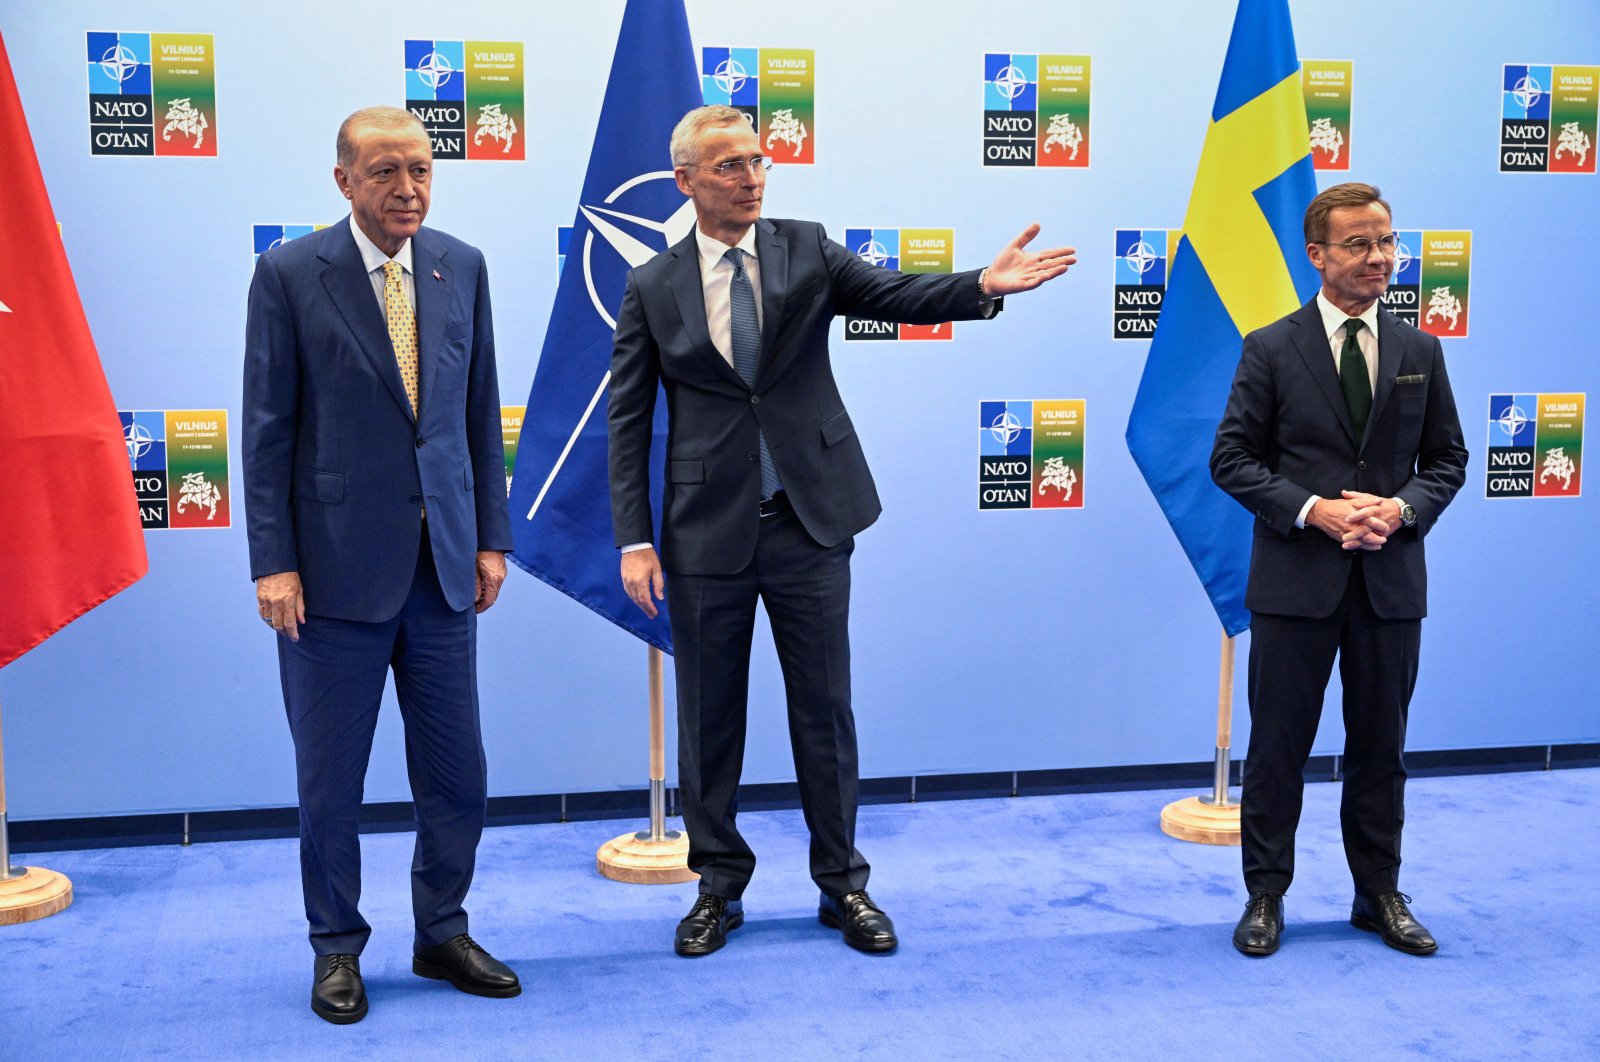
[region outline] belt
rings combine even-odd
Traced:
[[[786,492],[781,490],[770,498],[761,500],[759,507],[759,515],[762,519],[785,512],[792,511]]]

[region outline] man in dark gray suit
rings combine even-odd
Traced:
[[[1026,253],[1033,225],[983,269],[949,275],[905,275],[868,265],[829,239],[817,223],[761,219],[768,161],[746,117],[730,107],[706,106],[687,114],[672,134],[671,151],[678,188],[695,203],[697,228],[684,240],[632,272],[617,321],[609,398],[610,485],[622,577],[630,597],[652,617],[670,571],[679,721],[679,781],[690,842],[689,866],[700,874],[699,899],[678,927],[674,948],[684,956],[714,952],[743,920],[742,897],[756,859],[736,828],[737,790],[744,750],[749,658],[756,600],[766,607],[784,675],[801,800],[811,837],[810,871],[821,891],[819,918],[861,951],[885,952],[897,946],[892,922],[866,895],[869,866],[856,849],[857,750],[850,696],[848,621],[851,537],[877,519],[881,503],[831,370],[827,332],[838,314],[920,324],[994,316],[1002,296],[1038,287],[1076,262],[1072,248]],[[648,464],[655,400],[662,385],[668,402],[669,436],[660,555],[654,547]]]
[[[1246,603],[1252,612],[1249,682],[1251,721],[1241,820],[1244,875],[1249,898],[1232,940],[1241,953],[1260,956],[1277,951],[1283,924],[1282,898],[1293,876],[1294,836],[1302,807],[1303,769],[1311,749],[1335,655],[1339,658],[1346,737],[1341,825],[1355,892],[1351,921],[1399,950],[1420,955],[1437,951],[1435,939],[1412,915],[1398,884],[1405,772],[1403,749],[1408,707],[1417,676],[1421,621],[1427,612],[1424,538],[1464,482],[1467,455],[1439,341],[1378,307],[1393,269],[1397,241],[1388,205],[1374,186],[1350,183],[1330,187],[1312,200],[1303,223],[1308,255],[1323,279],[1320,294],[1299,310],[1247,337],[1210,462],[1214,481],[1256,516]]]

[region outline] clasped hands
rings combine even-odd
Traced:
[[[1348,551],[1359,550],[1374,552],[1382,548],[1392,534],[1403,526],[1399,507],[1394,498],[1382,498],[1363,492],[1344,490],[1339,498],[1318,498],[1306,518],[1306,525],[1316,527]]]

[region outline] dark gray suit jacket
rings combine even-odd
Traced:
[[[762,355],[754,387],[748,386],[710,342],[695,233],[632,271],[617,320],[609,395],[609,476],[616,545],[654,541],[648,486],[652,420],[658,384],[666,390],[669,431],[660,552],[664,569],[690,575],[730,574],[741,570],[754,555],[759,517],[758,432],[763,432],[788,497],[807,534],[824,546],[833,546],[870,525],[882,511],[874,483],[830,367],[828,335],[832,319],[840,314],[922,325],[981,317],[977,270],[944,275],[902,274],[869,265],[828,239],[822,225],[802,221],[761,219],[755,228],[762,292]]]
[[[1418,511],[1417,525],[1397,531],[1380,551],[1361,554],[1371,607],[1385,619],[1417,619],[1426,615],[1426,575],[1423,539],[1464,482],[1467,455],[1439,341],[1380,309],[1378,315],[1379,362],[1374,402],[1363,439],[1357,439],[1315,298],[1297,311],[1246,337],[1224,416],[1217,429],[1210,466],[1214,482],[1256,515],[1246,606],[1256,613],[1318,618],[1330,615],[1342,599],[1350,574],[1351,555],[1318,529],[1293,525],[1308,495],[1337,498],[1342,488],[1402,499]]]

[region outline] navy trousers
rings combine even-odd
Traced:
[[[300,814],[302,883],[311,943],[316,954],[361,953],[371,929],[358,910],[361,882],[358,824],[366,771],[387,674],[392,669],[404,726],[408,773],[414,801],[417,836],[412,871],[412,894],[417,944],[436,945],[468,930],[463,902],[470,885],[486,809],[486,778],[476,680],[476,612],[451,610],[443,595],[425,532],[410,595],[399,613],[388,621],[372,624],[309,615],[297,642],[278,637],[282,689],[295,748]]]
[[[1344,747],[1341,816],[1343,842],[1356,893],[1372,896],[1397,889],[1407,773],[1403,756],[1409,704],[1417,678],[1421,620],[1385,620],[1371,610],[1361,560],[1357,555],[1342,604],[1329,617],[1314,619],[1253,613],[1248,676],[1251,728],[1242,793],[1241,822],[1243,870],[1247,891],[1286,892],[1293,877],[1295,834],[1303,805],[1304,771],[1318,728],[1326,687],[1337,654],[1343,690]]]
[[[821,890],[836,897],[865,887],[870,867],[854,846],[858,795],[858,756],[850,693],[849,613],[851,539],[827,548],[811,539],[792,510],[762,519],[755,557],[743,571],[725,576],[669,574],[667,586],[674,643],[679,726],[679,783],[689,844],[688,866],[701,875],[699,891],[739,899],[755,870],[755,855],[736,827],[738,788],[745,749],[749,664],[757,599],[767,611],[785,683],[788,722],[804,817],[811,835],[809,872]]]

